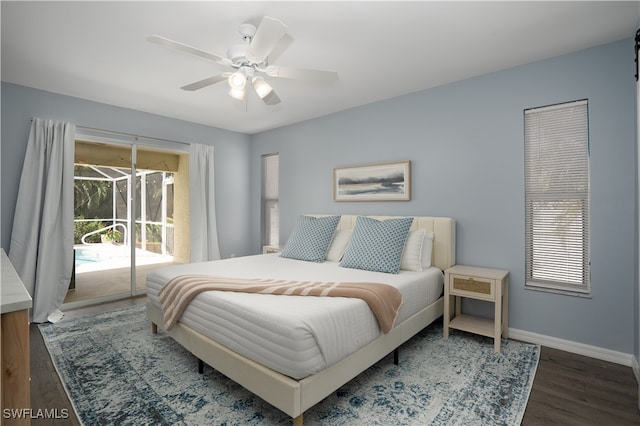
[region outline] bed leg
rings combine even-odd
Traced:
[[[394,365],[399,365],[399,350],[400,349],[396,348],[393,353],[394,355]]]
[[[203,374],[204,368],[204,362],[200,359],[198,357],[198,372],[199,374]]]
[[[151,326],[152,334],[157,334],[158,330],[158,328],[157,324],[153,323],[151,323]]]
[[[293,426],[302,426],[303,424],[303,414],[300,414],[300,415],[294,418],[293,421]]]

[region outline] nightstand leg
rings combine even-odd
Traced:
[[[443,326],[443,337],[448,340],[449,334],[449,329],[451,302],[451,297],[447,295],[445,295],[444,299],[444,303]]]
[[[502,285],[498,285],[496,289],[496,299],[494,305],[495,309],[494,316],[494,350],[496,353],[500,352],[501,338],[502,331],[503,327],[502,314],[502,307],[503,303],[502,292]]]
[[[509,278],[508,275],[505,279],[505,283],[503,295],[503,326],[502,333],[504,338],[508,340],[508,303],[509,297],[508,299],[509,287]]]

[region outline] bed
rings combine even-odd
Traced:
[[[387,333],[382,333],[370,309],[361,300],[326,297],[296,297],[301,307],[295,308],[285,305],[291,297],[211,291],[196,296],[179,320],[167,333],[198,358],[293,418],[294,425],[302,424],[304,412],[395,349],[443,314],[442,271],[455,264],[455,220],[444,217],[414,217],[409,231],[423,231],[432,236],[431,265],[422,271],[400,271],[399,275],[344,268],[335,260],[316,263],[284,258],[276,254],[269,254],[160,268],[147,275],[147,315],[155,332],[164,322],[158,294],[163,286],[174,277],[187,274],[211,274],[219,276],[257,278],[267,275],[271,278],[384,282],[397,288],[403,294],[403,303],[393,328]],[[327,331],[305,328],[311,321],[302,316],[302,312],[317,313],[322,324],[333,324],[333,331],[346,328],[334,325],[346,321],[354,326],[349,328],[350,334],[338,338]],[[341,215],[336,227],[334,243],[339,233],[347,234],[356,227],[358,215]],[[269,303],[262,303],[264,312],[254,311],[255,299],[261,297]],[[398,216],[370,216],[374,220],[398,219]],[[208,305],[216,305],[217,316],[208,313]],[[330,318],[325,315],[329,303],[335,311]],[[280,321],[280,312],[286,312],[286,321]],[[417,299],[429,301],[421,305],[415,303]],[[252,324],[252,317],[259,318],[258,325]],[[432,281],[433,286],[415,284]]]

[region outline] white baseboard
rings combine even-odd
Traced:
[[[619,364],[633,368],[637,380],[640,382],[640,369],[638,362],[632,354],[625,353],[580,343],[548,336],[517,329],[509,328],[509,338],[561,350],[572,353]]]

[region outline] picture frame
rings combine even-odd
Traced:
[[[394,162],[385,162],[339,167],[334,168],[333,173],[334,201],[407,201],[411,200],[410,185],[410,160]]]

